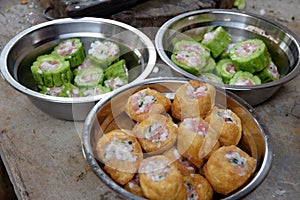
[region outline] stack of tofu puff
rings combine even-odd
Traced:
[[[155,89],[149,88],[141,89],[130,95],[124,108],[126,114],[135,123],[131,130],[118,128],[108,131],[98,139],[96,147],[97,157],[103,165],[103,170],[117,183],[128,191],[138,196],[148,199],[203,199],[208,200],[229,195],[247,183],[254,172],[257,160],[237,146],[242,136],[242,125],[240,117],[230,109],[218,107],[215,102],[216,94],[216,88],[210,84],[194,80],[190,80],[178,88],[175,93],[174,99],[171,100]]]

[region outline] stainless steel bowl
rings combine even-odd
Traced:
[[[51,52],[54,46],[62,39],[75,37],[80,38],[84,46],[88,45],[92,41],[96,39],[110,39],[117,42],[124,47],[123,55],[126,59],[129,70],[129,78],[131,82],[136,82],[145,79],[151,72],[156,62],[156,51],[153,43],[144,33],[126,24],[111,20],[98,18],[88,18],[72,19],[66,18],[43,23],[24,30],[11,39],[4,48],[1,54],[1,72],[3,77],[12,87],[28,96],[28,97],[36,107],[56,118],[67,120],[84,120],[90,110],[95,104],[99,100],[108,94],[99,95],[92,97],[82,97],[74,98],[54,97],[38,93],[37,88],[30,71],[30,67],[36,58],[40,55]]]
[[[134,126],[134,122],[126,115],[123,108],[126,103],[129,96],[135,92],[148,87],[160,91],[172,100],[174,93],[178,87],[187,82],[186,78],[153,78],[151,79],[147,79],[140,82],[127,85],[115,93],[110,94],[97,103],[88,115],[85,121],[83,129],[82,142],[84,154],[90,166],[96,175],[101,179],[103,183],[107,185],[115,191],[119,193],[126,199],[143,199],[128,192],[110,178],[111,177],[102,170],[103,164],[97,160],[96,153],[96,142],[103,134],[113,129],[119,128],[130,129]],[[271,167],[272,155],[272,149],[270,145],[269,133],[256,112],[246,101],[229,91],[226,92],[221,89],[217,89],[216,104],[220,106],[225,106],[233,110],[241,118],[243,129],[243,136],[239,145],[239,146],[253,157],[257,159],[257,165],[255,169],[254,175],[248,183],[237,191],[227,196],[222,196],[223,199],[240,199],[248,194],[260,185],[267,175]]]
[[[229,10],[217,10],[211,9],[209,10],[202,10],[185,13],[177,16],[169,20],[161,26],[156,35],[155,40],[155,44],[159,55],[164,62],[169,66],[186,77],[194,79],[202,79],[185,71],[173,63],[170,58],[173,47],[172,42],[181,38],[191,37],[196,39],[209,29],[215,26],[223,26],[232,36],[232,42],[241,41],[250,38],[258,38],[263,40],[266,44],[274,62],[278,67],[279,73],[283,76],[278,80],[260,85],[250,86],[238,86],[225,84],[225,85],[214,84],[229,90],[240,96],[253,106],[262,103],[272,96],[281,86],[294,78],[300,73],[300,53],[299,38],[292,32],[285,27],[272,20],[253,14]]]

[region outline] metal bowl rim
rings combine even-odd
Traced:
[[[92,128],[92,124],[95,119],[98,112],[104,105],[114,97],[123,92],[129,89],[147,84],[152,84],[166,82],[172,82],[176,83],[181,82],[183,83],[190,79],[175,77],[170,77],[168,78],[149,78],[137,83],[131,83],[125,86],[121,89],[110,94],[106,96],[93,107],[90,111],[85,120],[82,131],[82,141],[83,153],[86,159],[90,165],[94,173],[106,184],[115,191],[120,193],[128,198],[135,199],[144,199],[134,195],[121,187],[112,180],[99,166],[90,148],[89,135],[90,129]],[[252,117],[256,122],[260,129],[262,133],[264,138],[265,150],[263,161],[260,168],[257,172],[255,177],[243,188],[237,192],[228,197],[223,199],[230,200],[239,199],[245,196],[251,192],[260,185],[267,176],[271,168],[273,157],[273,153],[272,147],[270,143],[270,135],[268,130],[261,118],[254,108],[243,99],[230,91],[226,90],[226,95],[229,95],[229,97],[236,101],[243,107],[250,112]]]
[[[45,27],[55,25],[61,24],[78,23],[94,23],[97,25],[104,23],[110,24],[121,27],[129,31],[133,31],[137,35],[139,36],[147,48],[149,52],[149,63],[145,67],[144,71],[135,79],[132,82],[140,81],[148,77],[156,63],[157,56],[155,47],[151,40],[144,33],[137,29],[127,24],[117,21],[109,19],[90,17],[84,17],[82,18],[67,18],[57,19],[50,21],[44,22],[28,28],[15,35],[4,47],[1,53],[0,60],[0,69],[2,77],[5,80],[13,87],[22,93],[29,95],[31,97],[50,102],[66,104],[74,103],[77,104],[98,101],[109,93],[87,97],[78,97],[74,98],[66,97],[59,97],[51,96],[39,93],[26,87],[21,84],[9,73],[7,63],[7,58],[10,51],[19,40],[23,37],[32,32]]]

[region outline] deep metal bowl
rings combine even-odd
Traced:
[[[169,66],[186,77],[194,79],[201,79],[182,69],[173,63],[170,58],[171,53],[173,50],[173,42],[181,38],[190,37],[197,40],[209,29],[216,26],[223,26],[232,36],[232,42],[236,42],[252,38],[262,39],[266,44],[274,62],[278,66],[278,70],[281,75],[280,79],[275,81],[259,85],[251,86],[240,86],[224,84],[225,85],[214,84],[229,90],[246,100],[250,105],[254,106],[263,102],[270,98],[281,86],[296,77],[300,71],[300,53],[299,38],[292,32],[285,27],[272,20],[253,14],[229,10],[211,9],[209,10],[202,10],[185,13],[177,16],[169,20],[162,25],[158,31],[155,38],[155,44],[159,55],[164,62]]]
[[[124,111],[124,105],[126,104],[128,97],[135,92],[148,87],[156,90],[165,94],[168,98],[172,99],[177,88],[187,82],[186,78],[154,78],[150,79],[147,79],[140,82],[126,85],[120,90],[105,97],[95,105],[88,115],[84,123],[82,139],[84,155],[95,174],[101,179],[103,183],[107,185],[126,199],[132,199],[137,200],[141,198],[125,190],[111,179],[109,175],[102,170],[103,164],[97,159],[96,152],[96,144],[98,139],[105,133],[113,129],[119,128],[130,129],[134,126],[134,122],[128,117]],[[249,182],[237,191],[227,196],[221,196],[222,199],[240,199],[248,194],[260,185],[267,175],[271,167],[272,155],[272,150],[270,143],[269,133],[256,112],[247,102],[231,92],[220,89],[217,89],[216,104],[220,106],[225,106],[233,110],[241,118],[243,129],[243,136],[239,144],[240,147],[257,160],[257,165],[255,169],[254,175]]]
[[[54,46],[58,44],[60,40],[75,37],[80,38],[86,50],[88,49],[90,42],[96,39],[109,39],[119,43],[122,47],[121,54],[127,62],[127,66],[129,69],[129,81],[134,82],[140,81],[146,78],[151,72],[156,62],[156,51],[153,43],[144,33],[126,24],[111,20],[98,18],[87,18],[77,19],[60,19],[47,22],[34,26],[23,31],[18,34],[9,41],[4,48],[1,54],[1,73],[4,78],[12,87],[28,96],[28,97],[36,107],[56,118],[67,120],[85,120],[88,113],[95,103],[108,94],[99,95],[91,97],[79,97],[75,98],[57,97],[50,96],[39,93],[31,73],[30,67],[37,57],[43,54],[50,53]]]

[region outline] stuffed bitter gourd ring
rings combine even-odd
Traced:
[[[105,80],[106,79],[114,78],[118,77],[123,78],[128,80],[128,72],[126,66],[126,61],[123,59],[111,65],[107,68],[104,71]]]
[[[64,83],[68,83],[72,81],[73,76],[72,72],[70,68],[69,62],[64,60],[64,59],[65,58],[58,55],[49,54],[51,55],[43,55],[38,57],[31,67],[31,71],[34,79],[38,85],[43,85],[48,87],[59,86],[63,85]]]
[[[104,70],[104,76],[105,78],[104,85],[112,90],[116,89],[128,83],[128,72],[126,66],[126,61],[123,59],[119,61],[109,66],[109,67]]]
[[[96,65],[104,69],[108,67],[110,65],[115,61],[119,59],[120,50],[118,45],[116,43],[109,41],[96,41],[92,43],[91,44],[90,48],[88,51],[88,56],[94,63]]]
[[[238,43],[234,45],[231,49],[229,53],[229,55],[233,63],[237,68],[237,70],[249,71],[251,73],[257,72],[262,70],[270,63],[271,59],[267,49],[267,47],[263,41],[259,39],[250,39]]]
[[[232,59],[223,59],[218,62],[216,67],[217,73],[222,79],[225,84],[228,84],[230,80],[236,72],[236,70],[231,60]]]
[[[200,77],[204,79],[205,80],[209,80],[216,83],[221,84],[223,84],[223,82],[222,78],[217,75],[213,73],[202,73]]]
[[[216,67],[216,64],[214,59],[210,57],[207,59],[206,66],[203,67],[200,71],[201,75],[203,73],[209,73],[214,71]]]
[[[210,49],[200,43],[196,41],[190,40],[180,40],[174,44],[173,52],[181,51],[185,51],[192,52],[190,51],[197,52],[198,54],[202,54],[207,57],[210,57]]]
[[[106,93],[111,91],[110,88],[100,85],[97,85],[97,86],[89,88],[80,88],[80,96],[85,97],[98,95]]]
[[[262,83],[265,83],[273,81],[278,80],[280,75],[279,74],[277,68],[277,66],[271,61],[267,67],[257,74],[257,76],[261,79]]]
[[[102,69],[98,67],[93,67],[95,68],[87,68],[79,72],[75,77],[74,81],[76,86],[81,87],[92,87],[102,84],[104,78],[104,74]]]
[[[42,86],[38,86],[40,90],[39,92],[42,94],[45,94],[51,96],[55,96],[59,97],[62,92],[63,88],[63,86],[56,86],[50,87]]]
[[[251,72],[243,71],[239,71],[237,72],[236,72],[232,78],[231,80],[230,78],[229,84],[234,85],[241,85],[248,86],[261,84],[261,81],[259,77],[250,73]]]
[[[63,85],[62,90],[62,91],[59,96],[62,97],[79,97],[80,95],[80,93],[79,88],[74,85],[70,83],[67,83]]]
[[[80,39],[76,38],[72,38],[74,39],[67,39],[59,43],[54,49],[52,53],[55,54],[62,56],[70,63],[70,67],[73,68],[79,66],[84,61],[85,57],[85,51],[81,42]]]
[[[175,64],[183,69],[188,72],[199,77],[201,69],[205,67],[207,63],[207,58],[203,54],[199,54],[196,52],[190,51],[180,51],[176,52],[171,55],[171,59]]]
[[[214,30],[205,34],[203,40],[202,39],[202,44],[209,48],[211,51],[212,56],[215,58],[219,56],[226,48],[230,43],[231,41],[231,36],[223,27],[219,26]]]

